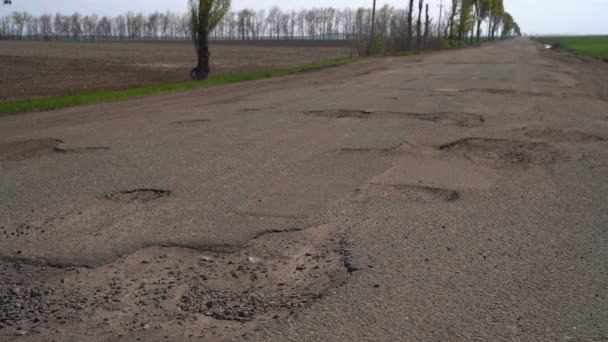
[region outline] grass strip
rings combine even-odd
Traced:
[[[217,77],[202,81],[192,81],[153,86],[142,87],[123,90],[104,90],[74,95],[68,95],[37,99],[0,103],[0,114],[14,114],[23,112],[47,110],[107,102],[111,102],[140,97],[157,94],[215,86],[282,76],[309,71],[313,71],[346,64],[351,62],[355,59],[341,59],[324,61],[316,63],[293,66],[274,70],[240,74],[230,74]]]
[[[574,51],[584,55],[608,60],[608,36],[565,36],[561,37],[539,37],[540,41],[547,44],[556,44],[558,47]]]

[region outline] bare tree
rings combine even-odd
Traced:
[[[26,23],[28,15],[26,12],[13,12],[12,15],[12,19],[15,24],[15,33],[20,37],[22,37],[26,26]]]
[[[103,16],[99,21],[96,28],[95,33],[97,37],[105,38],[108,37],[112,36],[112,22],[110,18],[106,16]]]
[[[431,24],[432,20],[429,14],[429,5],[427,2],[426,6],[425,15],[425,27],[424,32],[423,45],[426,46],[430,32]]]
[[[254,10],[244,9],[238,12],[238,29],[239,35],[243,41],[249,37],[249,33],[253,30],[251,30],[252,26],[252,19],[255,14]]]
[[[458,14],[458,8],[459,0],[452,0],[452,4],[450,14],[450,16],[448,20],[448,24],[446,27],[446,32],[445,36],[447,37],[451,44],[455,37],[456,27],[455,19],[457,14]]]
[[[280,28],[280,18],[282,14],[281,9],[277,6],[273,6],[270,10],[268,14],[267,19],[268,26],[270,30],[270,36],[273,37],[273,31],[278,40]]]
[[[28,36],[32,37],[36,37],[40,35],[41,22],[39,17],[35,17],[29,14],[27,14],[25,18],[26,25],[27,31]]]
[[[113,24],[115,29],[115,33],[120,39],[124,39],[126,37],[127,33],[127,23],[125,15],[121,15],[115,18],[114,17]]]
[[[82,36],[82,18],[80,14],[79,13],[75,13],[71,16],[70,21],[70,31],[73,38],[78,38],[81,34]]]
[[[425,0],[419,0],[417,26],[417,49],[419,52],[422,48],[422,22],[421,20],[424,1]]]
[[[306,25],[307,19],[306,20],[307,15],[307,11],[306,10],[302,10],[298,12],[296,20],[298,29],[301,35],[301,37],[304,37],[306,29]]]
[[[427,9],[426,18],[422,18],[422,11],[420,5],[424,6],[425,0],[419,0],[418,21],[409,26],[416,9],[411,10],[384,5],[380,8],[336,9],[331,7],[304,9],[297,11],[283,11],[276,6],[269,12],[262,10],[256,11],[245,9],[238,12],[229,12],[208,32],[216,39],[259,39],[264,36],[276,39],[316,38],[331,39],[352,39],[359,42],[359,47],[364,55],[369,47],[370,53],[391,51],[396,52],[405,51],[417,46],[419,50],[435,33],[430,27],[431,19]],[[0,18],[0,34],[13,36],[17,38],[27,35],[37,38],[51,39],[55,36],[59,38],[71,37],[76,38],[82,37],[112,39],[136,39],[144,37],[154,39],[186,38],[192,35],[193,21],[191,13],[184,15],[171,12],[144,14],[131,12],[114,17],[105,16],[100,19],[95,15],[82,15],[78,13],[68,16],[58,14],[54,16],[49,15],[31,16],[26,13],[17,12]],[[499,32],[499,28],[504,29],[504,18],[500,18],[492,21],[492,28]],[[414,31],[418,34],[418,45],[413,43]],[[473,28],[467,25],[467,32],[473,34]],[[458,5],[464,0],[454,0]],[[477,4],[479,0],[468,0]],[[516,30],[510,28],[509,35]],[[492,16],[498,18],[498,13]]]
[[[411,49],[413,38],[413,10],[414,0],[410,0],[409,2],[408,13],[408,19],[407,17],[408,26],[407,43],[406,47],[408,50]]]
[[[145,34],[148,37],[156,38],[158,35],[160,24],[160,13],[156,12],[155,12],[148,15],[147,19],[144,24]]]
[[[372,46],[374,42],[374,38],[375,32],[374,33],[375,25],[376,3],[376,0],[373,0],[372,14],[371,19],[371,26],[369,43],[366,52],[368,56],[371,55]]]
[[[82,25],[83,31],[86,36],[95,36],[97,32],[98,18],[96,15],[85,15],[82,21]]]
[[[45,14],[40,17],[41,23],[41,32],[44,38],[48,39],[52,36],[53,32],[52,21],[52,16],[48,14]]]

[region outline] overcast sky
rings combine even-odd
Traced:
[[[506,8],[520,25],[523,31],[529,34],[608,34],[608,0],[504,0]],[[112,15],[129,11],[138,11],[147,12],[171,10],[177,12],[185,12],[187,0],[13,0],[13,5],[0,7],[0,14],[5,14],[13,10],[26,11],[36,14],[61,12],[65,14],[77,11],[83,13],[95,13],[99,15]],[[372,0],[233,0],[233,9],[249,8],[262,9],[277,5],[285,9],[296,9],[304,7],[348,7],[371,6]],[[405,7],[406,0],[378,0],[378,7],[386,4]],[[436,17],[439,11],[439,4],[441,0],[426,0],[431,2]],[[450,0],[443,0],[446,4]]]

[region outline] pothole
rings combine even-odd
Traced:
[[[57,146],[53,148],[55,152],[59,153],[70,154],[74,154],[91,152],[102,151],[106,151],[111,150],[107,147],[103,146],[86,147],[66,148],[61,148]]]
[[[602,137],[584,132],[580,131],[573,130],[567,131],[556,129],[536,129],[526,129],[524,135],[529,138],[545,140],[556,142],[560,142],[583,143],[605,141],[607,140]]]
[[[58,139],[32,139],[27,141],[14,142],[0,145],[0,161],[18,161],[35,158],[56,153],[59,154],[77,154],[109,150],[109,148],[104,146],[82,147],[61,147],[59,146],[65,142]]]
[[[375,147],[367,148],[341,148],[334,150],[337,152],[343,154],[369,154],[371,153],[376,154],[387,155],[391,155],[395,153],[399,147],[400,146],[393,146],[395,147],[381,148],[373,148]]]
[[[251,242],[246,249],[233,255],[209,255],[204,259],[207,268],[206,279],[193,282],[181,298],[179,307],[185,312],[200,313],[220,321],[248,322],[272,317],[276,318],[291,313],[311,300],[318,298],[338,274],[346,274],[345,264],[336,239],[332,239],[332,226],[323,225],[302,231],[275,233],[264,235]]]
[[[171,122],[170,126],[178,128],[193,127],[195,127],[203,125],[211,121],[212,120],[206,119],[196,119],[194,120],[187,120]]]
[[[506,89],[494,88],[471,88],[464,91],[469,92],[473,92],[482,93],[495,94],[518,95],[530,96],[537,97],[549,97],[554,96],[550,93],[533,91],[519,90]]]
[[[530,91],[509,89],[497,88],[440,88],[435,90],[435,92],[443,94],[447,96],[454,96],[458,93],[483,93],[487,94],[510,95],[517,95],[534,96],[549,97],[554,96],[550,93]]]
[[[380,198],[392,200],[399,200],[424,203],[446,202],[447,203],[456,201],[460,198],[460,194],[456,191],[447,189],[424,186],[401,184],[371,184],[367,189],[364,196],[369,197]]]
[[[560,158],[560,154],[557,150],[546,144],[542,143],[536,143],[502,139],[467,138],[443,145],[439,147],[440,149],[460,156],[467,159],[484,161],[507,164],[536,164],[553,162]]]
[[[476,127],[482,125],[485,121],[484,117],[480,115],[468,113],[460,112],[448,112],[444,113],[440,113],[424,114],[416,116],[418,119],[447,124],[463,127]]]
[[[336,118],[367,118],[373,114],[373,112],[366,111],[362,110],[350,110],[341,109],[337,110],[332,110],[312,111],[308,111],[304,114],[321,117]]]
[[[45,266],[12,265],[0,262],[0,273],[6,281],[0,284],[0,335],[13,336],[17,335],[44,336],[45,340],[60,340],[65,330],[75,334],[86,332],[98,336],[111,330],[115,335],[122,334],[126,340],[135,340],[152,332],[161,334],[170,340],[181,340],[185,336],[193,336],[204,341],[224,341],[254,329],[257,325],[290,316],[324,294],[326,290],[341,283],[349,272],[356,268],[343,250],[342,240],[333,225],[322,225],[299,231],[266,234],[254,239],[236,253],[217,253],[177,247],[151,246],[120,258],[109,264],[92,269],[57,269]]]
[[[163,197],[167,197],[171,195],[171,191],[166,190],[154,189],[136,189],[134,190],[121,191],[119,192],[105,195],[106,199],[120,202],[131,203],[145,203],[159,199]]]
[[[386,116],[407,117],[427,121],[464,127],[476,127],[481,125],[486,122],[483,116],[476,114],[461,112],[449,112],[427,113],[394,112],[377,112],[377,116]]]
[[[485,119],[480,115],[462,112],[450,112],[428,113],[397,112],[381,111],[374,112],[359,110],[328,110],[326,111],[309,111],[304,114],[322,117],[335,118],[357,118],[361,119],[370,118],[385,118],[389,117],[398,118],[418,119],[422,120],[448,124],[464,127],[475,127],[484,123]]]
[[[52,154],[57,146],[64,141],[57,139],[32,139],[28,140],[0,144],[0,161],[19,161],[39,157],[48,154]]]
[[[492,94],[517,94],[516,90],[509,89],[491,88],[473,88],[471,89],[467,89],[464,91],[469,92],[476,92]]]

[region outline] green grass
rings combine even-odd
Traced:
[[[608,60],[608,36],[566,36],[562,37],[542,37],[540,41],[550,44],[558,44],[559,47],[575,51],[581,54]]]
[[[300,65],[274,70],[251,73],[226,75],[202,81],[193,81],[154,86],[135,88],[124,90],[106,90],[74,95],[61,96],[39,99],[0,103],[0,114],[12,114],[24,112],[45,110],[123,100],[133,98],[162,93],[194,89],[227,84],[283,76],[296,73],[315,70],[342,65],[352,62],[354,59],[339,59],[310,64]]]

